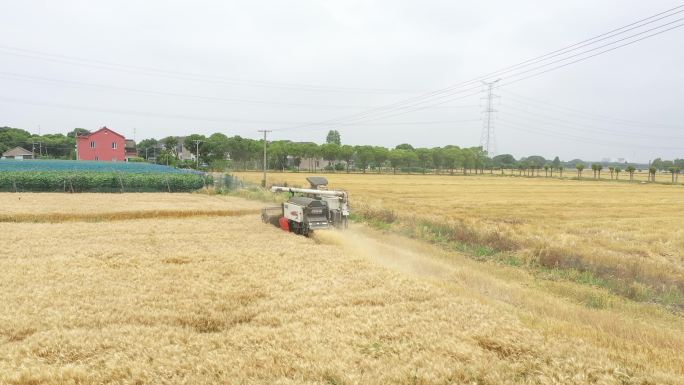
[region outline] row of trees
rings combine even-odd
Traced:
[[[380,146],[355,146],[338,144],[340,135],[329,135],[330,142],[320,145],[310,142],[273,141],[268,143],[268,166],[272,169],[279,169],[283,170],[293,168],[301,169],[303,160],[308,160],[309,171],[317,171],[317,160],[323,159],[329,163],[328,169],[343,171],[358,170],[362,172],[391,168],[395,173],[399,168],[425,171],[429,169],[446,170],[452,172],[456,169],[461,169],[465,172],[483,170],[489,165],[486,153],[479,147],[463,149],[456,146],[446,146],[442,148],[422,148],[414,149],[410,144],[402,144],[391,150]],[[238,136],[228,137],[220,132],[209,136],[194,134],[186,137],[182,145],[196,157],[199,153],[200,164],[216,165],[224,161],[229,156],[235,168],[260,168],[263,154],[263,140],[254,140]],[[178,153],[179,143],[177,137],[168,137],[160,140],[146,139],[139,143],[138,150],[140,156],[146,159],[155,159],[160,163],[178,164]]]
[[[0,154],[15,147],[22,147],[35,153],[36,158],[41,157],[63,159],[76,159],[76,154],[75,150],[76,140],[75,138],[77,133],[87,132],[87,130],[81,128],[77,128],[66,134],[54,134],[36,135],[22,129],[7,127],[0,127]]]
[[[684,159],[664,160],[660,158],[656,158],[651,162],[650,167],[655,169],[659,171],[670,171],[674,167],[681,169],[684,169]]]
[[[582,177],[582,172],[587,164],[579,160],[572,161],[577,163],[562,162],[557,156],[552,160],[548,160],[541,156],[530,156],[516,160],[511,154],[504,154],[489,158],[481,147],[461,148],[453,145],[431,148],[415,148],[409,144],[401,144],[392,149],[379,146],[360,146],[342,145],[339,131],[329,131],[325,143],[320,145],[310,142],[275,141],[268,143],[268,168],[285,170],[294,168],[301,170],[302,163],[306,164],[309,171],[317,171],[317,160],[322,159],[328,164],[325,168],[329,170],[346,171],[354,170],[364,172],[390,170],[395,173],[399,170],[411,172],[452,172],[461,169],[463,173],[499,170],[503,173],[504,169],[517,170],[519,174],[531,176],[540,175],[543,170],[545,176],[553,177],[556,172],[561,178],[566,167],[576,167],[578,177]],[[230,137],[217,133],[207,137],[195,134],[185,137],[184,146],[196,156],[198,151],[201,163],[212,165],[225,161],[227,154],[232,159],[234,169],[260,168],[263,154],[263,140],[253,140],[236,136]],[[177,156],[178,137],[168,137],[158,141],[151,139],[142,141],[139,146],[139,151],[151,146],[162,149],[162,154],[158,161],[165,163]],[[595,163],[590,165],[594,173],[594,178],[599,178],[604,165]],[[609,166],[611,178],[619,179],[621,167]],[[624,170],[629,173],[631,180],[637,170],[634,165],[627,165]],[[673,182],[680,168],[673,166]],[[671,164],[684,163],[684,160],[675,160]]]
[[[674,165],[665,170],[660,170],[654,166],[648,167],[648,180],[654,182],[656,181],[656,173],[659,171],[668,171],[671,175],[672,183],[676,183],[678,180],[678,176],[683,168]],[[594,179],[600,179],[601,172],[604,168],[603,164],[593,163],[591,167]],[[610,166],[608,168],[611,180],[613,179],[618,180],[621,172],[623,171],[621,167]],[[634,174],[637,170],[635,166],[629,165],[624,169],[629,175],[630,181],[634,181]],[[581,178],[585,166],[583,163],[579,163],[574,166],[577,170],[577,177]]]
[[[312,142],[273,141],[268,143],[268,167],[272,169],[300,169],[304,163],[310,172],[318,169],[318,160],[324,159],[328,170],[371,172],[392,171],[451,173],[457,170],[467,173],[481,173],[485,170],[516,170],[521,175],[536,176],[543,171],[545,176],[563,175],[565,168],[576,167],[578,177],[582,177],[584,167],[591,166],[595,178],[599,178],[604,166],[599,163],[589,164],[578,159],[568,162],[562,162],[559,157],[549,160],[537,155],[517,159],[508,153],[491,157],[480,147],[461,148],[453,145],[430,148],[415,148],[406,142],[391,149],[380,146],[356,145],[343,145],[339,131],[331,130],[326,137],[326,143],[320,145]],[[223,169],[229,166],[235,169],[260,168],[263,154],[263,141],[235,136],[229,137],[221,133],[215,133],[209,136],[195,134],[185,137],[183,143],[179,143],[179,137],[171,136],[158,140],[153,138],[142,140],[137,147],[139,156],[143,159],[159,163],[185,167],[196,167],[197,163],[217,169]],[[75,159],[75,135],[88,131],[79,127],[66,134],[34,135],[24,130],[0,126],[0,152],[16,146],[32,149],[36,143],[36,154],[54,158]],[[684,168],[684,159],[664,160],[657,158],[650,165],[649,178],[655,181],[655,174],[658,170],[671,172],[674,183],[680,170]],[[200,160],[196,163],[191,161],[179,161],[179,144],[183,146]],[[618,179],[622,168],[614,165],[607,168],[612,178]],[[637,170],[634,165],[625,165],[624,171],[629,172],[631,180]]]

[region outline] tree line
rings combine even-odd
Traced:
[[[76,128],[66,134],[49,134],[41,135],[33,134],[23,129],[8,127],[0,127],[0,154],[15,147],[21,147],[34,152],[36,158],[72,159],[76,159],[76,135],[89,131],[82,128]]]
[[[393,148],[364,145],[342,145],[340,133],[336,130],[330,130],[323,145],[312,142],[270,141],[267,145],[267,167],[272,170],[301,170],[305,163],[305,171],[378,172],[453,173],[457,171],[465,174],[512,170],[520,175],[533,176],[562,176],[566,169],[577,170],[577,177],[583,177],[584,167],[591,167],[595,178],[600,178],[604,164],[586,162],[578,158],[565,163],[556,156],[553,160],[537,155],[516,159],[511,153],[489,157],[482,147],[461,147],[453,145],[428,148],[416,148],[406,142]],[[230,158],[232,169],[261,169],[263,156],[263,141],[235,136],[229,137],[219,132],[209,136],[195,134],[185,137],[183,144],[187,150],[197,157],[198,150],[200,162],[208,167],[224,165],[225,159]],[[139,152],[146,148],[162,148],[158,162],[180,164],[177,160],[178,137],[168,137],[160,140],[148,139],[139,142]],[[651,166],[651,170],[671,171],[674,175],[684,168],[684,158],[671,161],[660,161],[656,159]],[[631,180],[638,169],[635,164],[606,165],[612,179],[618,179],[622,171],[629,173]],[[324,165],[318,165],[318,160],[325,160]],[[184,162],[192,168],[191,162]]]
[[[342,144],[340,133],[336,130],[330,130],[323,144],[283,140],[267,142],[268,160],[267,168],[274,170],[301,170],[304,163],[306,171],[384,172],[447,173],[477,173],[512,170],[520,175],[539,176],[542,172],[546,176],[561,176],[571,168],[577,171],[577,177],[582,177],[585,168],[591,167],[595,177],[599,177],[605,164],[585,162],[578,158],[565,163],[557,157],[546,160],[543,156],[535,155],[517,159],[509,153],[491,157],[480,147],[460,147],[455,145],[427,148],[422,147],[416,148],[407,142],[391,148],[379,146]],[[189,168],[198,167],[219,170],[230,168],[235,169],[261,169],[264,140],[234,136],[230,137],[222,133],[215,133],[209,136],[194,134],[184,137],[182,144],[177,136],[170,136],[160,139],[151,138],[140,141],[137,145],[137,151],[141,161],[153,161],[157,163]],[[54,158],[75,159],[75,135],[87,131],[79,127],[66,134],[34,135],[24,130],[6,127],[0,127],[0,151],[19,146],[30,149],[33,143],[39,143],[45,156]],[[684,168],[684,159],[664,160],[657,158],[650,164],[649,177],[655,179],[656,171],[668,171],[672,173],[674,182],[677,174]],[[606,166],[612,178],[619,179],[620,173],[624,171],[632,178],[637,169],[636,165],[630,164],[617,165]],[[179,150],[183,147],[198,158],[199,162],[179,159]],[[324,160],[325,165],[319,165],[319,160]]]

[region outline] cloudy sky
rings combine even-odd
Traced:
[[[576,43],[681,5],[674,1],[586,0],[559,2],[526,0],[465,2],[448,0],[401,1],[397,0],[185,1],[60,1],[0,0],[0,124],[43,132],[66,132],[76,127],[95,129],[104,125],[136,139],[193,133],[237,135],[257,138],[259,129],[272,129],[271,138],[322,142],[328,129],[339,129],[344,143],[391,146],[408,141],[415,146],[480,145],[485,91],[479,80],[501,80],[496,90],[493,152],[595,160],[611,157],[643,162],[654,157],[684,158],[684,49],[684,28],[677,28],[630,45],[542,74],[538,73],[684,23],[684,7],[650,20],[644,25],[586,45],[501,74],[485,75]],[[624,37],[623,42],[598,48]],[[558,60],[590,50],[572,59]]]

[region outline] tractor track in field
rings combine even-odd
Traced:
[[[364,225],[358,224],[350,224],[350,228],[342,232],[336,231],[318,232],[313,237],[316,242],[340,247],[350,254],[370,260],[386,268],[406,274],[443,280],[447,279],[454,274],[456,270],[452,264],[439,259],[441,252],[432,246],[396,235],[387,234],[371,229]]]
[[[147,210],[94,213],[30,213],[0,214],[0,223],[51,223],[74,222],[92,222],[115,221],[143,219],[164,218],[183,218],[204,216],[207,217],[215,217],[226,216],[228,217],[250,215],[259,213],[258,209],[233,209],[231,210]]]

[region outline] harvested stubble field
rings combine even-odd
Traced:
[[[313,238],[298,237],[261,223],[257,214],[225,216],[191,216],[203,207],[240,212],[255,208],[255,202],[217,196],[154,194],[94,195],[7,194],[0,196],[0,212],[20,216],[29,212],[56,213],[91,210],[101,212],[140,210],[190,210],[186,217],[92,222],[69,219],[47,223],[26,221],[0,222],[0,383],[16,384],[133,383],[348,384],[514,384],[521,383],[684,384],[684,324],[681,317],[654,306],[620,299],[602,289],[563,281],[544,280],[514,267],[475,261],[456,252],[356,225],[344,233],[322,233]],[[611,303],[601,309],[586,305],[593,297]]]
[[[627,297],[641,301],[652,301],[684,309],[684,190],[684,186],[613,182],[489,176],[467,176],[342,174],[327,174],[331,187],[348,189],[353,206],[366,216],[383,218],[381,208],[394,210],[399,226],[412,227],[406,232],[435,241],[448,240],[482,249],[485,254],[500,253],[499,257],[518,265],[539,265],[549,268],[572,269],[574,273],[587,272],[593,276],[587,278],[598,282]],[[287,183],[294,186],[306,185],[306,174],[280,173],[270,175],[270,183]],[[238,177],[251,181],[260,181],[261,173],[237,173]]]

